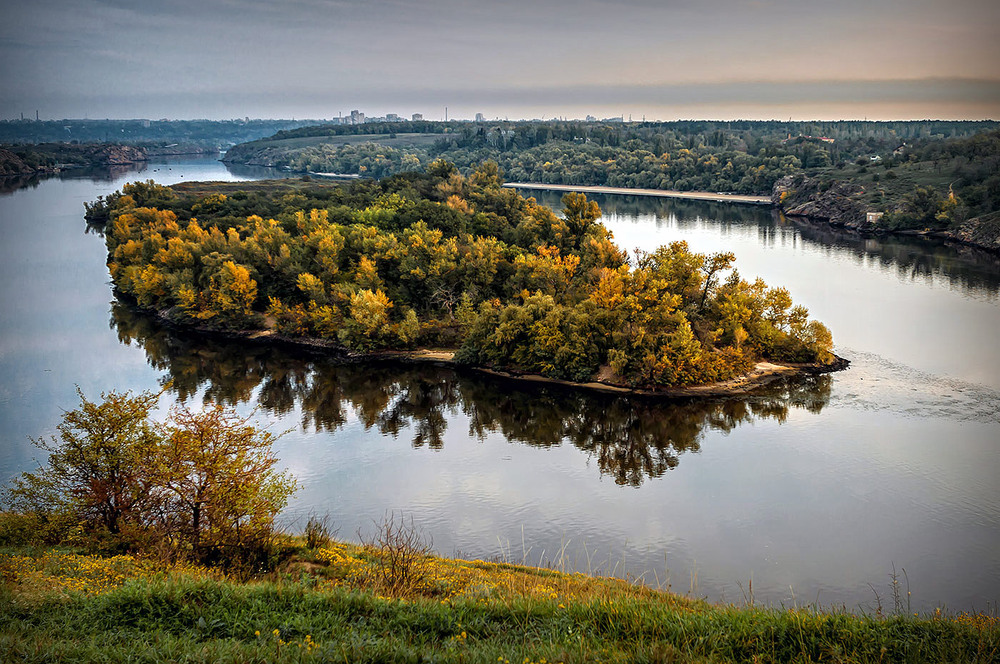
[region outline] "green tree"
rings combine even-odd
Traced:
[[[164,425],[150,419],[160,395],[151,393],[107,392],[99,403],[90,401],[78,390],[82,405],[64,415],[57,438],[32,442],[49,452],[48,464],[15,479],[4,493],[4,509],[44,521],[80,522],[89,534],[110,535],[114,543],[129,546],[158,539],[179,558],[192,554],[201,562],[229,565],[247,561],[266,549],[275,518],[296,488],[296,482],[288,473],[275,471],[277,460],[270,448],[277,437],[227,408],[211,404],[201,413],[178,407]]]

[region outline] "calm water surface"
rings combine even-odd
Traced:
[[[52,434],[63,410],[76,406],[75,384],[92,398],[107,389],[153,389],[173,379],[164,410],[176,399],[214,399],[252,410],[275,431],[292,430],[279,441],[278,456],[303,484],[283,518],[295,525],[311,512],[328,513],[348,539],[390,510],[405,510],[444,554],[507,559],[631,577],[717,600],[743,602],[751,584],[757,602],[874,608],[876,591],[891,604],[890,573],[906,569],[914,609],[988,609],[1000,598],[1000,348],[1000,265],[995,257],[916,240],[872,240],[780,219],[761,209],[622,197],[599,197],[607,224],[624,247],[645,249],[683,238],[698,252],[734,250],[741,275],[785,286],[834,332],[838,353],[853,361],[849,371],[780,386],[741,399],[676,402],[632,400],[516,384],[436,367],[340,366],[323,358],[174,334],[112,302],[102,237],[84,229],[82,204],[131,180],[248,179],[262,174],[228,170],[216,161],[190,160],[148,165],[144,172],[36,181],[0,197],[0,481],[34,466],[29,437]]]

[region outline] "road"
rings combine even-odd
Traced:
[[[683,191],[597,186],[528,183],[510,182],[502,185],[509,188],[580,192],[590,194],[611,194],[632,195],[673,198],[757,205],[771,205],[771,199],[767,196],[741,195],[699,191]]]

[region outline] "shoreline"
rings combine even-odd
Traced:
[[[963,237],[956,232],[946,229],[891,229],[874,227],[865,227],[837,219],[785,211],[782,206],[776,208],[783,217],[795,221],[804,221],[814,224],[820,224],[836,231],[864,237],[884,237],[921,238],[939,241],[947,245],[957,245],[963,247],[967,247],[986,252],[994,256],[1000,256],[1000,246],[994,246]]]
[[[765,196],[719,193],[703,191],[684,191],[618,187],[579,185],[551,184],[516,182],[508,182],[501,185],[506,188],[554,191],[577,192],[589,194],[633,195],[650,197],[671,198],[728,203],[768,206],[773,206],[771,196]]]
[[[139,313],[152,317],[172,331],[229,341],[241,341],[286,348],[340,360],[346,363],[383,362],[396,362],[404,364],[427,364],[473,371],[496,378],[538,385],[546,385],[626,396],[672,399],[704,397],[709,398],[743,396],[758,388],[783,379],[841,371],[850,367],[850,360],[837,356],[831,365],[774,362],[766,360],[760,360],[750,372],[728,380],[709,384],[650,388],[638,388],[597,379],[585,382],[578,382],[526,372],[460,364],[453,359],[457,349],[443,348],[419,348],[411,350],[386,350],[363,353],[349,350],[331,341],[313,337],[289,337],[270,330],[226,330],[201,326],[189,326],[170,319],[165,313],[144,309],[120,297],[118,299]]]

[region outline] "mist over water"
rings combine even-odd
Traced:
[[[1000,352],[995,342],[1000,323],[1000,266],[995,256],[932,242],[845,234],[781,218],[759,208],[620,197],[598,197],[618,244],[632,250],[684,239],[698,252],[734,251],[741,276],[783,286],[833,331],[838,354],[853,360],[849,371],[775,386],[743,398],[705,401],[628,399],[522,384],[436,366],[340,365],[324,357],[174,333],[112,301],[102,237],[84,224],[82,204],[137,178],[163,182],[255,178],[270,173],[233,171],[210,159],[151,164],[143,171],[36,181],[0,188],[0,481],[34,467],[29,437],[51,434],[63,410],[76,406],[75,384],[91,399],[108,389],[154,390],[172,380],[161,402],[213,400],[236,405],[280,433],[278,456],[303,484],[283,518],[292,528],[310,513],[329,513],[343,538],[351,538],[390,510],[402,510],[431,537],[440,554],[503,559],[632,577],[711,599],[742,602],[751,578],[756,601],[872,607],[875,589],[886,598],[893,566],[908,572],[913,610],[985,608],[1000,599],[1000,492],[994,479],[1000,463]],[[559,208],[558,197],[536,198]]]

